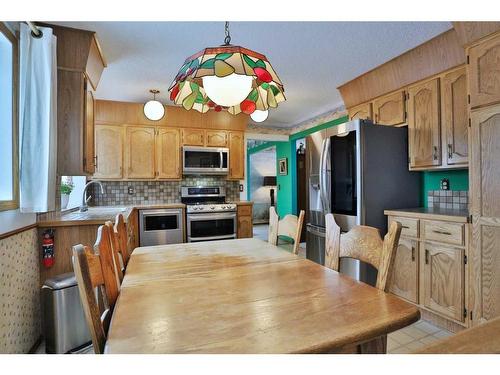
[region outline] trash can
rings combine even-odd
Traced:
[[[80,298],[76,279],[73,272],[59,275],[51,279],[47,279],[42,287],[41,291],[43,318],[43,329],[46,345],[46,353],[55,353],[59,354],[77,350],[90,344],[91,340],[91,336],[86,322]]]

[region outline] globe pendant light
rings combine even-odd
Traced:
[[[150,120],[155,121],[162,119],[165,113],[165,109],[162,103],[156,100],[156,96],[160,91],[158,90],[153,89],[149,90],[153,95],[153,100],[148,101],[144,105],[143,111],[145,116]]]
[[[266,120],[268,116],[268,110],[263,111],[259,110],[255,110],[250,116],[252,120],[258,123],[262,122]]]
[[[217,111],[225,110],[232,114],[244,113],[250,115],[257,111],[267,112],[269,108],[276,108],[279,103],[286,100],[283,85],[266,57],[260,53],[238,46],[230,45],[229,23],[226,21],[224,44],[218,47],[207,48],[187,58],[177,74],[169,88],[170,98],[175,104],[181,105],[187,110],[194,109],[202,113],[206,112],[210,109]],[[256,115],[257,118],[262,118],[264,114]]]

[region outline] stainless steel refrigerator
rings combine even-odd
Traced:
[[[306,141],[307,194],[308,198],[306,254],[308,259],[324,265],[324,252],[325,215],[332,212],[342,231],[347,231],[355,225],[366,225],[379,228],[382,236],[387,232],[387,220],[383,213],[384,209],[418,207],[420,203],[421,173],[408,171],[408,151],[407,128],[376,125],[366,121],[356,120],[311,134]],[[376,279],[376,272],[372,267],[353,260],[342,260],[341,271],[363,281],[373,284]]]

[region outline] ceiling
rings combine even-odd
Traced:
[[[285,86],[286,101],[270,112],[269,119],[261,125],[273,127],[291,127],[342,105],[342,100],[336,87],[385,62],[451,28],[451,22],[231,22],[230,26],[232,44],[244,46],[266,55],[272,64]],[[224,38],[224,22],[51,22],[61,25],[96,31],[108,66],[104,71],[95,98],[122,101],[145,102],[150,96],[149,89],[156,88],[162,91],[159,98],[164,104],[170,104],[167,88],[186,57],[206,47],[221,45]]]

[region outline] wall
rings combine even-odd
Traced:
[[[276,176],[276,149],[273,145],[273,147],[254,153],[249,156],[250,159],[248,175],[249,179],[249,194],[250,200],[254,202],[253,209],[253,217],[254,223],[263,222],[268,222],[269,217],[270,197],[270,191],[271,187],[266,187],[262,186],[263,180],[265,176]],[[275,190],[275,198],[276,196],[276,187]]]
[[[226,186],[226,201],[239,201],[239,181],[227,181],[224,177],[216,176],[210,177],[200,176],[185,177],[180,181],[102,181],[105,191],[105,195],[102,195],[99,188],[96,184],[91,185],[88,190],[92,197],[89,203],[92,206],[128,205],[149,204],[176,203],[180,202],[180,186]],[[128,187],[134,188],[134,194],[128,194]]]
[[[428,207],[428,198],[429,191],[433,191],[440,190],[440,181],[443,177],[449,179],[450,183],[450,191],[465,191],[469,190],[468,170],[453,170],[451,171],[431,171],[423,172],[423,185],[421,193],[421,203],[425,206],[423,207]]]
[[[0,240],[0,294],[1,298],[0,311],[0,353],[27,353],[41,335],[40,314],[39,283],[39,265],[37,233],[37,229],[33,228]]]

